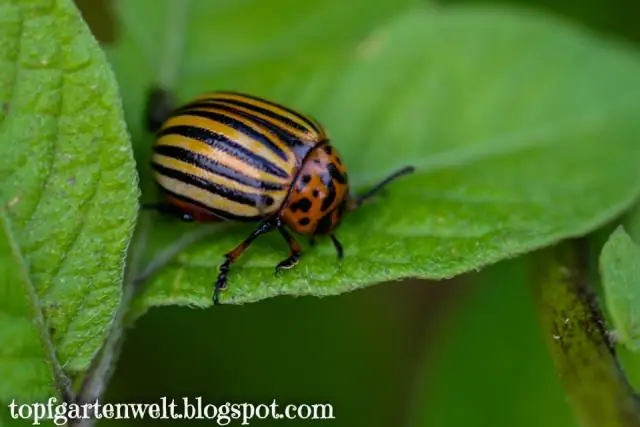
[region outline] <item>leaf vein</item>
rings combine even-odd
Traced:
[[[4,210],[0,210],[0,222],[10,245],[14,261],[19,264],[19,270],[22,277],[20,281],[24,286],[31,303],[31,307],[40,336],[41,343],[52,367],[56,385],[60,393],[65,400],[69,400],[73,394],[71,387],[71,382],[64,372],[59,362],[56,351],[47,327],[47,322],[42,311],[38,295],[30,276],[28,267],[25,262],[24,258],[14,237],[10,223]]]

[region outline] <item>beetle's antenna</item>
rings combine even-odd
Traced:
[[[396,171],[381,181],[372,188],[365,193],[356,197],[350,204],[350,210],[356,209],[362,205],[366,200],[370,198],[376,194],[381,190],[388,184],[394,180],[402,176],[406,175],[415,171],[415,167],[411,166],[408,166],[403,168]]]

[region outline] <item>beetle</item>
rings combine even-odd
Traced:
[[[302,254],[301,246],[285,227],[299,234],[309,236],[312,246],[316,236],[329,236],[341,261],[344,248],[334,234],[346,212],[355,210],[393,180],[414,171],[412,165],[399,169],[362,195],[351,195],[347,170],[338,151],[331,143],[324,128],[313,118],[272,101],[239,92],[219,91],[203,94],[175,109],[171,95],[163,89],[153,88],[149,93],[146,112],[147,128],[156,136],[151,163],[155,180],[164,196],[164,201],[144,206],[168,214],[177,215],[185,221],[232,221],[261,223],[248,237],[225,255],[218,274],[213,294],[213,305],[219,304],[220,291],[226,288],[230,268],[259,236],[277,229],[289,247],[290,255],[275,266],[276,274],[296,266]]]

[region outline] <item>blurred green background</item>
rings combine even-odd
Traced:
[[[530,289],[524,272],[526,260],[515,260],[443,284],[414,281],[379,285],[340,296],[320,299],[312,297],[283,297],[243,306],[228,306],[210,310],[179,308],[153,309],[130,330],[118,368],[105,400],[112,401],[156,402],[160,397],[202,396],[209,403],[239,402],[270,403],[275,397],[281,404],[330,402],[334,405],[336,420],[324,422],[336,426],[493,426],[576,426],[549,359],[531,302]],[[632,0],[515,0],[503,2],[549,11],[626,42],[637,44],[640,40],[640,3]],[[107,43],[117,38],[107,1],[80,0],[76,1],[99,39]],[[309,421],[252,421],[252,425],[309,425]],[[485,2],[481,0],[437,1],[441,4]],[[154,425],[153,421],[128,421],[132,425]]]

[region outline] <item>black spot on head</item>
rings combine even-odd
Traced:
[[[310,224],[310,219],[307,217],[303,217],[298,221],[299,225],[304,226],[306,226]]]
[[[272,206],[274,202],[274,198],[268,195],[264,195],[266,196],[263,196],[263,202],[265,206]]]
[[[319,191],[316,189],[315,188],[312,192],[313,197],[316,198],[319,196]]]
[[[291,204],[290,208],[292,212],[297,212],[295,211],[300,210],[303,212],[307,212],[311,209],[312,204],[310,200],[306,198],[303,198]]]
[[[330,163],[327,168],[332,179],[336,181],[341,184],[346,184],[347,180],[347,178],[346,173],[342,174],[334,163]]]
[[[328,155],[331,155],[333,150],[332,151],[332,147],[330,145],[326,145],[323,147],[323,151]]]
[[[307,174],[304,174],[301,179],[303,184],[308,184],[311,180],[311,176]]]
[[[314,164],[319,165],[321,164],[321,161],[318,159],[314,159],[313,162]]]
[[[340,157],[336,157],[336,159],[335,159],[337,164],[340,165],[342,165],[342,161]]]

